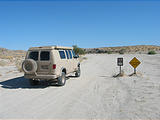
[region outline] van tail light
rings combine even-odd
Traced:
[[[53,64],[52,68],[53,66],[53,69],[56,69],[56,64]]]

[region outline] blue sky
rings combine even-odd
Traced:
[[[85,48],[90,48],[110,46],[117,46],[140,45],[160,45],[160,1],[156,0],[140,0],[142,1],[134,0],[122,0],[102,0],[98,1],[94,0],[76,0],[78,1],[70,0],[54,0],[56,1],[49,0],[45,1],[41,0],[28,1],[24,0],[16,0],[18,1],[10,0],[0,0],[0,47],[11,49],[19,49],[26,50],[32,46],[41,46],[52,45],[71,46],[76,44],[80,47]]]

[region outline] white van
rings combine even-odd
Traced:
[[[75,55],[75,54],[72,47],[51,46],[50,46],[45,46],[41,47],[33,47],[29,49],[26,55],[26,57],[23,63],[22,64],[22,68],[24,72],[24,77],[30,80],[31,85],[35,85],[41,80],[52,80],[57,81],[58,85],[62,86],[65,85],[66,81],[66,75],[70,73],[75,73],[75,76],[78,77],[80,76],[80,63],[78,57],[80,56]]]

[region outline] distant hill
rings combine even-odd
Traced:
[[[116,53],[121,53],[119,52],[128,53],[136,53],[140,54],[143,53],[149,53],[147,52],[154,50],[152,51],[156,51],[156,53],[160,53],[160,46],[144,45],[139,45],[135,46],[129,46],[113,47],[109,47],[93,48],[86,48],[83,50],[87,53],[109,53],[107,54]],[[9,50],[5,48],[0,48],[0,58],[9,59],[11,59],[17,57],[23,57],[24,59],[26,52],[27,51],[19,50]]]
[[[158,52],[156,53],[160,53],[160,46],[145,45],[139,45],[135,46],[128,46],[114,47],[108,47],[94,48],[90,48],[84,49],[86,53],[110,53],[108,54],[115,53],[122,53],[120,52],[127,53],[140,53],[138,54],[144,53],[148,53],[149,51],[153,51],[151,50]]]
[[[14,57],[24,57],[26,53],[26,51],[20,50],[9,50],[5,48],[0,48],[0,58],[9,58],[7,59]]]

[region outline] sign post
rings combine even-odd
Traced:
[[[123,58],[117,58],[117,65],[120,66],[120,73],[119,74],[123,73],[121,71],[121,66],[123,66]]]
[[[129,62],[130,64],[134,69],[134,74],[136,74],[136,69],[141,62],[135,57]]]
[[[134,68],[134,74],[136,74],[136,68]]]

